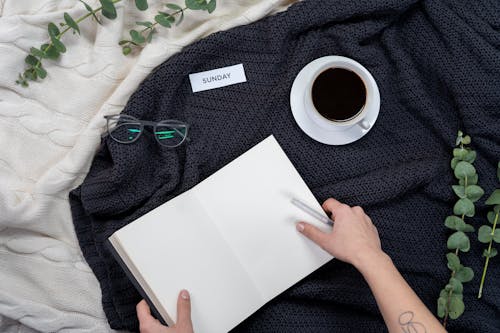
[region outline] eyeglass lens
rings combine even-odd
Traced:
[[[129,143],[135,141],[141,133],[142,129],[140,122],[135,121],[135,120],[124,117],[113,118],[109,119],[108,125],[111,129],[114,125],[114,129],[109,132],[112,138],[117,141],[123,143]]]
[[[187,133],[186,134],[187,129],[185,125],[181,124],[169,123],[158,123],[155,129],[155,136],[159,143],[165,146],[174,147],[179,145],[183,142],[185,138]]]

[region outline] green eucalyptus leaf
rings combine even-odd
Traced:
[[[475,230],[473,226],[469,224],[467,224],[460,218],[456,216],[452,215],[448,216],[445,220],[445,226],[449,228],[449,229],[466,232],[472,232]]]
[[[461,229],[460,230],[464,232],[474,232],[475,230],[475,228],[470,224],[464,224],[463,228]]]
[[[486,201],[485,203],[488,205],[496,205],[500,204],[500,189],[495,189],[495,190],[489,197]]]
[[[480,227],[478,231],[478,240],[483,243],[489,243],[493,238],[492,232],[492,228],[490,226],[484,225]]]
[[[26,56],[25,59],[25,63],[32,66],[36,66],[38,63],[39,62],[37,58],[34,56],[30,54],[31,55]]]
[[[454,157],[451,160],[450,165],[453,170],[454,170],[457,164],[460,160],[458,158]]]
[[[136,7],[140,10],[143,11],[147,9],[148,7],[148,5],[147,0],[135,0]]]
[[[465,307],[463,302],[460,298],[455,295],[452,295],[450,299],[449,308],[449,317],[452,319],[457,319],[464,311]]]
[[[492,224],[494,224],[496,218],[497,222],[498,222],[498,214],[494,213],[496,212],[490,211],[487,214],[487,220]]]
[[[465,225],[465,222],[460,218],[456,216],[452,215],[445,218],[445,226],[453,230],[455,230],[459,231],[463,229]]]
[[[461,160],[463,160],[467,154],[467,150],[463,148],[454,148],[453,151],[453,156],[458,159]]]
[[[497,214],[500,214],[500,204],[498,204],[493,207],[493,211]]]
[[[122,49],[123,56],[124,54],[125,56],[131,53],[132,50],[130,46],[124,46]]]
[[[470,144],[471,142],[471,137],[468,135],[464,136],[462,139],[462,143],[466,145]]]
[[[95,12],[92,8],[92,7],[87,4],[87,3],[82,0],[79,0],[85,7],[88,12],[92,14],[93,18],[95,19],[98,24],[102,24],[97,16]]]
[[[185,0],[185,4],[188,9],[195,10],[203,10],[206,8],[207,4],[205,0]]]
[[[42,52],[44,52],[47,58],[53,60],[57,59],[59,57],[60,53],[61,52],[57,51],[55,47],[51,45],[47,44],[43,44],[41,47]]]
[[[177,21],[176,26],[178,26],[183,21],[184,17],[184,11],[181,11],[180,14],[180,16]]]
[[[447,298],[445,297],[439,297],[437,303],[437,314],[439,318],[444,318],[445,315],[447,311]]]
[[[44,79],[47,75],[47,73],[45,69],[41,67],[35,67],[35,70],[38,76],[42,79]]]
[[[455,177],[458,179],[463,179],[467,177],[470,177],[476,174],[476,171],[474,167],[471,163],[464,161],[460,161],[456,166],[454,170]]]
[[[207,13],[212,13],[216,8],[216,0],[210,0],[207,5],[206,10],[209,12]]]
[[[54,48],[60,53],[64,53],[66,52],[66,48],[64,44],[58,39],[55,38],[51,40],[52,43]]]
[[[455,271],[459,269],[460,267],[460,261],[458,257],[458,256],[453,253],[449,253],[446,255],[447,259],[447,265],[450,270]]]
[[[465,193],[466,197],[472,201],[472,202],[476,202],[478,200],[484,195],[484,191],[480,186],[476,185],[470,185],[466,187],[465,188]]]
[[[147,43],[151,43],[153,36],[153,35],[155,31],[153,28],[147,35],[146,37],[146,41]]]
[[[474,205],[470,199],[466,198],[462,198],[457,201],[453,208],[453,213],[456,215],[464,215],[470,217],[474,216],[475,212],[475,208]]]
[[[66,24],[76,32],[79,34],[80,34],[80,30],[78,25],[70,15],[66,12],[64,12],[64,17]]]
[[[29,80],[34,81],[37,79],[37,75],[35,71],[30,70],[26,70],[24,73],[25,78]]]
[[[175,17],[170,14],[166,12],[157,12],[160,14],[164,16],[165,16],[165,17],[170,23],[174,23],[175,21]]]
[[[117,14],[115,6],[112,0],[99,0],[100,4],[101,2],[102,10],[102,15],[109,19],[113,20],[114,19],[117,17]]]
[[[446,299],[448,298],[448,294],[450,294],[444,289],[442,289],[440,293],[440,297],[442,297]]]
[[[473,163],[475,160],[477,155],[475,151],[471,150],[470,149],[464,157],[463,160],[469,162],[469,163]]]
[[[447,248],[451,250],[458,249],[463,252],[468,252],[470,248],[470,243],[469,239],[465,233],[461,231],[457,231],[450,235],[450,236],[447,241]]]
[[[465,191],[465,187],[460,185],[452,185],[452,188],[456,195],[460,198],[465,198],[466,196]]]
[[[183,11],[182,7],[179,6],[179,5],[172,3],[167,3],[165,6],[170,9],[176,11]]]
[[[453,293],[461,294],[463,291],[463,286],[461,281],[453,277],[451,279],[450,277],[449,284],[451,285]]]
[[[490,258],[491,258],[495,257],[498,253],[498,252],[495,248],[491,248],[491,249],[489,252],[486,248],[483,252],[483,257]]]
[[[137,21],[136,24],[142,26],[149,28],[151,28],[153,25],[153,23],[149,21]]]
[[[32,55],[39,58],[46,58],[46,54],[39,49],[35,48],[36,47],[31,47],[30,50],[31,55]]]
[[[470,267],[467,267],[461,266],[456,272],[454,277],[463,283],[468,282],[472,280],[474,276],[474,272],[473,271]]]
[[[141,44],[145,42],[145,40],[144,36],[141,35],[139,31],[135,30],[130,30],[130,35],[133,41],[138,44]]]
[[[493,236],[493,240],[497,243],[500,243],[500,229],[496,229]]]
[[[156,18],[154,18],[157,23],[165,27],[170,28],[171,26],[171,22],[167,16],[166,16],[162,13],[159,14],[154,17]]]
[[[17,81],[15,81],[23,87],[28,87],[29,85],[26,79],[20,74],[19,75],[19,80]]]
[[[457,133],[456,144],[456,146],[460,145],[462,142],[463,136],[463,132],[459,130]]]
[[[478,182],[478,175],[476,174],[472,176],[467,178],[467,185],[476,185]],[[461,179],[459,179],[459,185],[465,185],[465,178]]]
[[[52,40],[57,38],[60,33],[59,29],[58,28],[54,23],[50,22],[48,25],[48,32],[51,39]]]

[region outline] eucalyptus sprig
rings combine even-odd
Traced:
[[[492,242],[500,243],[500,229],[497,229],[497,223],[499,222],[500,208],[500,189],[496,189],[488,198],[485,203],[492,206],[492,210],[487,213],[487,221],[492,224],[492,226],[486,225],[481,226],[478,231],[478,240],[482,243],[488,244],[488,248],[484,250],[483,255],[486,258],[484,266],[478,294],[477,298],[481,298],[487,270],[490,259],[496,256],[498,253],[497,249],[492,247]],[[498,162],[497,171],[497,177],[500,182],[500,162]]]
[[[451,161],[451,168],[453,169],[455,177],[458,181],[458,185],[453,185],[452,188],[458,199],[453,208],[453,214],[445,218],[445,226],[454,231],[449,237],[447,241],[447,248],[454,251],[447,254],[447,265],[451,272],[451,276],[448,283],[441,291],[437,303],[437,313],[440,318],[443,318],[443,326],[446,327],[448,318],[456,319],[464,312],[465,306],[463,302],[463,283],[473,280],[474,273],[472,269],[461,264],[459,257],[459,252],[468,252],[470,249],[470,240],[466,233],[474,231],[474,227],[465,222],[465,217],[473,217],[475,214],[474,202],[480,199],[484,193],[483,189],[477,185],[478,177],[475,169],[472,163],[475,161],[476,155],[475,151],[465,146],[471,144],[471,138],[459,131],[456,141],[457,148],[453,148],[453,157]]]
[[[38,78],[43,79],[47,76],[47,72],[42,65],[42,61],[46,59],[51,60],[57,60],[61,54],[66,52],[66,47],[60,38],[71,29],[74,35],[76,33],[81,34],[78,24],[84,20],[90,17],[94,18],[97,23],[102,24],[99,18],[96,14],[101,12],[103,16],[109,19],[113,19],[117,17],[115,4],[122,0],[100,0],[101,7],[93,8],[82,0],[79,0],[84,6],[88,13],[76,19],[66,12],[64,14],[64,22],[59,23],[62,32],[55,23],[51,22],[48,25],[49,42],[42,44],[39,48],[31,47],[30,54],[26,56],[25,61],[27,67],[24,72],[19,74],[16,83],[24,87],[28,87],[28,81],[36,81]]]
[[[117,17],[117,13],[115,4],[123,0],[99,0],[101,6],[97,8],[93,8],[83,0],[79,0],[85,8],[88,13],[76,19],[66,12],[64,14],[64,22],[59,23],[59,26],[52,22],[48,23],[48,31],[49,41],[43,44],[38,48],[32,46],[29,53],[24,60],[27,66],[23,72],[19,74],[16,83],[24,87],[29,87],[29,81],[35,81],[38,79],[43,79],[47,76],[47,72],[43,66],[43,60],[57,60],[62,54],[66,52],[66,47],[61,38],[69,31],[80,34],[79,23],[90,17],[94,19],[98,24],[102,24],[102,16],[112,20]],[[122,47],[122,51],[126,55],[132,51],[132,46],[141,46],[147,42],[151,42],[156,24],[170,28],[176,20],[175,16],[180,14],[180,18],[177,21],[177,25],[183,20],[184,14],[184,10],[188,9],[197,10],[205,10],[212,14],[216,7],[216,0],[185,0],[185,9],[175,4],[166,4],[167,8],[174,11],[170,13],[166,12],[159,12],[155,17],[155,23],[151,22],[137,22],[137,24],[146,27],[139,31],[134,29],[130,31],[131,40],[123,40],[119,43]],[[135,0],[136,8],[142,11],[146,10],[148,6],[147,0]]]
[[[203,10],[212,13],[216,8],[216,0],[185,0],[185,8],[173,3],[169,3],[165,4],[168,10],[166,11],[158,11],[156,16],[154,18],[154,22],[146,21],[136,22],[136,24],[142,28],[138,27],[129,31],[130,39],[123,39],[118,44],[122,46],[122,51],[124,55],[129,55],[134,47],[142,47],[146,44],[151,42],[154,34],[158,25],[162,26],[166,28],[171,28],[174,24],[177,26],[184,20],[184,13],[186,9],[195,10]]]

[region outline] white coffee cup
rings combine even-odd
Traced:
[[[312,70],[308,73],[305,79],[307,83],[304,98],[304,103],[306,114],[315,124],[323,129],[333,131],[345,130],[354,126],[359,126],[362,131],[368,131],[372,125],[365,119],[368,113],[376,111],[377,115],[380,107],[380,94],[376,83],[373,77],[367,69],[359,63],[352,59],[341,56],[328,56],[319,58],[310,63]],[[317,110],[313,102],[312,93],[313,84],[320,74],[329,69],[335,68],[340,68],[349,70],[357,74],[364,84],[366,89],[366,99],[364,104],[360,111],[354,116],[346,120],[339,121],[326,118]],[[319,66],[313,66],[315,62]]]

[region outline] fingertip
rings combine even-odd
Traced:
[[[190,300],[190,296],[189,292],[185,289],[181,290],[180,294],[180,298],[186,301],[189,301]]]
[[[297,231],[302,232],[304,231],[305,227],[305,223],[303,222],[298,222],[296,225],[296,227]]]
[[[144,299],[142,299],[138,304],[137,302],[136,309],[138,312],[141,311],[145,311],[149,310],[149,307]]]
[[[322,205],[322,208],[327,212],[334,212],[332,211],[336,209],[335,208],[340,206],[343,204],[337,200],[333,198],[328,198],[327,201],[326,199]]]
[[[308,238],[314,242],[319,245],[323,243],[325,239],[326,234],[315,226],[311,224],[305,222],[302,222],[298,223],[297,228],[304,236]],[[299,225],[302,229],[303,230],[299,230]]]
[[[150,311],[150,309],[146,301],[143,298],[136,306],[137,316],[140,322],[144,322],[152,318]]]
[[[182,290],[181,290],[178,297],[177,310],[177,325],[181,327],[185,327],[192,326],[191,319],[191,310],[190,295],[188,291],[184,289]]]

